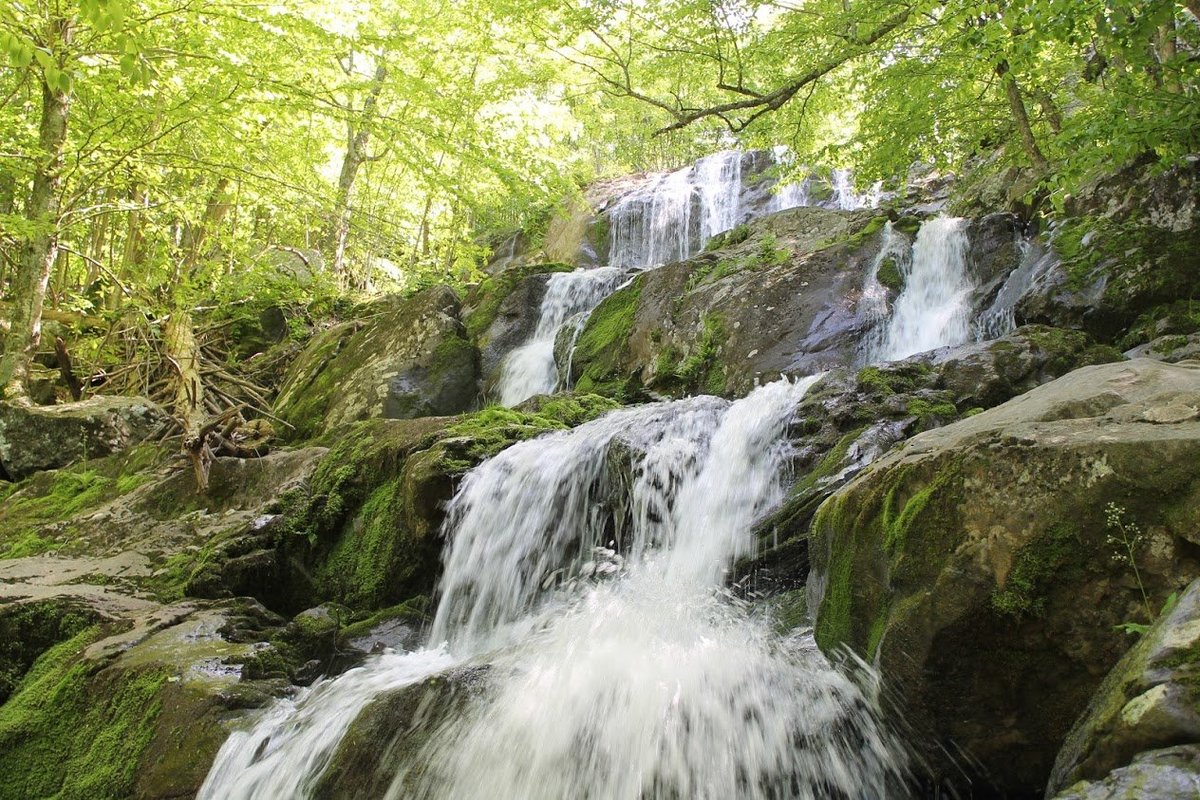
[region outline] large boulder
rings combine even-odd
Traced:
[[[275,414],[290,426],[295,438],[310,438],[338,425],[375,417],[399,419],[460,413],[473,406],[478,396],[478,351],[468,339],[460,317],[461,305],[454,291],[441,284],[406,298],[387,298],[372,308],[365,323],[347,323],[317,335],[291,367],[275,403]]]
[[[714,240],[715,248],[694,258],[647,272],[602,302],[590,316],[580,336],[572,361],[572,375],[580,390],[629,395],[642,392],[677,395],[700,392],[733,396],[748,392],[757,381],[774,379],[782,372],[804,373],[854,362],[861,333],[870,322],[855,307],[867,265],[877,251],[884,218],[870,211],[844,212],[813,208],[797,208],[761,219]]]
[[[1129,348],[1163,335],[1185,335],[1200,330],[1200,318],[1193,309],[1200,292],[1200,202],[1200,159],[1194,159],[1164,173],[1140,163],[1101,177],[1070,198],[1065,216],[1057,225],[1050,240],[1062,261],[1039,276],[1016,310],[1020,319],[1066,327],[1081,327],[1099,338]]]
[[[1068,728],[1127,645],[1120,623],[1147,621],[1147,606],[1156,609],[1200,572],[1200,364],[1137,361],[1082,368],[993,409],[915,436],[877,461],[822,505],[811,526],[810,552],[817,641],[826,652],[848,647],[879,666],[885,692],[915,732],[933,780],[948,784],[990,786],[1005,793],[1040,792],[1050,772],[1052,757]]]
[[[1124,356],[1109,347],[1095,345],[1085,333],[1030,324],[989,342],[970,343],[914,356],[906,360],[862,368],[832,370],[811,389],[798,408],[793,469],[800,478],[781,508],[758,525],[759,554],[742,568],[754,573],[758,591],[802,587],[808,575],[808,530],[813,514],[824,500],[892,446],[920,431],[942,426],[997,405],[1081,366],[1122,360]]]
[[[165,412],[154,403],[143,398],[115,396],[96,396],[83,401],[53,406],[26,406],[0,403],[0,477],[19,480],[37,471],[63,467],[83,459],[97,458],[120,452],[143,441],[158,430],[166,420]]]
[[[1111,785],[1123,782],[1124,773],[1148,771],[1148,762],[1156,763],[1159,783],[1170,773],[1170,780],[1191,792],[1169,794],[1163,786],[1142,796],[1190,798],[1200,796],[1200,710],[1196,698],[1196,682],[1200,675],[1200,581],[1195,581],[1182,593],[1176,602],[1110,672],[1085,713],[1075,724],[1058,756],[1047,791],[1048,796],[1067,790],[1064,797],[1115,796],[1100,794],[1093,788],[1076,787],[1077,782],[1105,782],[1108,775],[1125,771],[1106,781]],[[1168,772],[1157,756],[1151,758],[1148,753],[1188,745],[1191,755],[1186,764],[1174,763]],[[1142,755],[1136,767],[1129,766]]]

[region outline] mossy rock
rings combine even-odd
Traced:
[[[639,275],[630,284],[607,297],[593,310],[577,340],[574,361],[586,365],[575,381],[576,389],[582,393],[593,393],[625,400],[636,394],[637,386],[636,381],[623,374],[620,357],[631,333],[638,307],[642,289],[646,279],[644,275]]]
[[[473,406],[478,396],[479,356],[460,318],[461,306],[458,297],[449,287],[437,285],[406,298],[385,298],[372,307],[366,320],[337,326],[314,337],[289,370],[274,406],[274,414],[286,424],[285,433],[294,440],[312,439],[339,425],[376,417],[403,419],[459,413]]]
[[[1182,583],[1200,574],[1200,562],[1192,555],[1200,511],[1200,419],[1158,411],[1200,396],[1200,369],[1142,361],[1082,368],[1003,405],[919,435],[876,462],[822,504],[812,523],[808,554],[824,592],[817,612],[816,639],[825,652],[848,647],[878,665],[887,691],[922,743],[932,782],[953,785],[962,765],[947,761],[938,745],[952,742],[982,768],[974,778],[1003,792],[1040,792],[1048,778],[1051,754],[1098,684],[1100,674],[1120,656],[1126,642],[1115,626],[1144,614],[1141,595],[1127,567],[1113,559],[1104,516],[1105,503],[1116,502],[1154,538],[1156,549],[1139,552],[1140,577],[1155,608]]]

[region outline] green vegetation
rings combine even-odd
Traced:
[[[154,445],[144,445],[119,456],[85,462],[60,470],[38,473],[21,483],[13,485],[0,507],[0,558],[16,558],[34,555],[61,547],[70,542],[58,540],[45,526],[64,521],[133,491],[153,478],[152,467],[161,456],[161,450]]]
[[[1018,552],[1005,581],[991,594],[991,606],[999,614],[1018,619],[1041,616],[1045,610],[1045,594],[1058,577],[1064,565],[1077,556],[1075,551],[1079,544],[1079,536],[1071,526],[1064,523],[1056,525],[1041,533]]]
[[[160,668],[124,671],[113,667],[96,674],[79,656],[82,649],[100,637],[100,628],[90,627],[43,653],[8,702],[0,707],[0,799],[40,797],[84,800],[131,797],[138,762],[150,742],[161,706],[158,694],[169,676]]]
[[[637,276],[631,284],[607,297],[592,311],[577,341],[574,356],[575,362],[586,366],[576,382],[576,389],[582,393],[592,393],[613,397],[619,400],[626,398],[631,391],[630,380],[622,374],[622,360],[625,346],[632,331],[645,281],[643,276]]]

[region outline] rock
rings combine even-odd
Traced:
[[[621,396],[704,393],[740,396],[758,382],[772,379],[782,372],[802,374],[855,361],[859,336],[868,320],[858,317],[855,304],[867,265],[877,248],[884,218],[870,211],[843,212],[799,207],[751,222],[748,237],[736,244],[639,275],[631,285],[611,295],[594,310],[579,337],[571,368],[577,389]]]
[[[37,471],[64,467],[82,459],[98,458],[123,451],[156,433],[166,419],[166,413],[147,399],[116,396],[96,396],[83,401],[53,406],[30,407],[0,404],[0,470],[10,480],[19,480]]]
[[[1051,756],[1105,673],[1122,654],[1126,641],[1114,626],[1146,617],[1132,569],[1117,561],[1104,506],[1115,502],[1122,518],[1138,525],[1146,538],[1137,553],[1139,573],[1153,608],[1200,573],[1195,547],[1200,536],[1200,420],[1156,424],[1145,421],[1146,412],[1200,400],[1200,362],[1171,365],[1139,360],[1080,369],[993,409],[916,436],[876,461],[822,505],[811,526],[810,553],[817,642],[829,653],[845,645],[879,666],[887,695],[913,731],[934,782],[991,787],[1009,793],[1041,792],[1050,771]],[[958,764],[949,753],[967,754]]]
[[[230,689],[242,685],[238,661],[254,650],[252,645],[229,642],[219,632],[237,611],[237,605],[185,604],[162,608],[132,621],[134,636],[113,625],[91,625],[45,651],[0,711],[0,797],[170,798],[195,795],[227,733],[224,723]],[[257,688],[263,700],[270,700],[274,687],[265,684]]]
[[[430,732],[444,726],[462,713],[469,703],[485,694],[490,666],[483,666],[457,668],[414,684],[383,692],[363,709],[347,731],[313,793],[314,800],[350,800],[367,797],[383,797],[401,769],[407,768],[400,785],[411,790],[420,777],[423,762],[417,756]]]
[[[781,374],[800,375],[863,363],[863,338],[877,323],[874,312],[858,306],[866,274],[879,249],[885,217],[874,211],[843,212],[811,207],[788,210],[753,221],[740,229],[744,235],[715,238],[707,251],[687,261],[648,271],[601,303],[587,320],[572,358],[572,376],[578,389],[631,398],[702,393],[739,396]],[[980,284],[976,306],[991,296],[1021,258],[1016,217],[996,213],[971,223],[971,268]],[[919,226],[919,219],[897,221]]]
[[[311,438],[334,426],[375,417],[399,419],[460,413],[477,401],[478,352],[467,339],[456,294],[444,285],[421,291],[407,299],[389,298],[374,306],[368,321],[361,325],[349,324],[330,329],[315,337],[289,370],[275,405],[275,415],[294,427],[293,438]]]
[[[480,348],[480,362],[485,396],[489,394],[499,379],[502,363],[511,350],[528,340],[536,328],[540,317],[540,308],[551,273],[574,270],[570,264],[554,262],[523,265],[509,269],[473,288],[467,298],[465,319],[467,331]]]
[[[1131,763],[1140,753],[1184,744],[1200,746],[1200,710],[1195,702],[1196,683],[1200,676],[1200,581],[1194,581],[1179,597],[1174,607],[1167,611],[1109,673],[1087,709],[1073,727],[1057,757],[1046,794],[1052,795],[1079,781],[1097,780]],[[1200,788],[1200,761],[1192,761],[1192,779]]]
[[[1158,337],[1147,343],[1138,346],[1127,351],[1125,355],[1130,358],[1151,358],[1171,363],[1192,359],[1200,359],[1200,332],[1187,335],[1176,334]]]
[[[1033,286],[1017,307],[1017,316],[1025,321],[1083,328],[1099,340],[1128,349],[1165,334],[1191,334],[1200,327],[1191,306],[1200,295],[1196,254],[1200,244],[1200,205],[1196,201],[1200,179],[1200,161],[1193,160],[1160,174],[1140,163],[1097,180],[1077,193],[1067,207],[1067,215],[1055,229],[1051,241],[1062,260]]]
[[[982,343],[970,343],[852,372],[844,369],[831,371],[811,390],[796,412],[801,422],[794,434],[797,456],[791,470],[801,477],[783,506],[758,527],[759,556],[740,565],[734,575],[754,574],[758,592],[794,588],[808,577],[807,530],[819,503],[894,445],[922,430],[944,425],[996,405],[1080,366],[1123,358],[1115,349],[1094,346],[1085,333],[1038,326],[1024,326],[999,339]]]
[[[1054,796],[1054,800],[1182,800],[1193,800],[1200,795],[1200,746],[1180,746],[1139,754],[1130,765],[1117,769],[1101,780],[1093,782],[1081,782]]]

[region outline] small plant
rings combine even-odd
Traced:
[[[1114,563],[1124,565],[1131,568],[1141,596],[1147,619],[1152,621],[1154,617],[1137,563],[1137,553],[1145,539],[1145,534],[1136,523],[1128,519],[1124,508],[1110,501],[1105,508],[1106,527],[1111,531],[1106,540],[1112,551],[1111,557]],[[1147,624],[1125,622],[1115,627],[1128,633],[1140,634],[1149,629]]]

